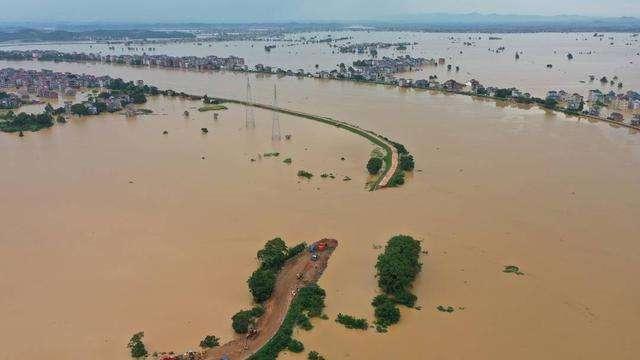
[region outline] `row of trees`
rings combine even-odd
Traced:
[[[44,128],[49,128],[54,124],[52,114],[46,112],[39,114],[31,114],[22,112],[18,114],[14,114],[13,112],[8,112],[4,117],[5,121],[0,121],[0,131],[8,132],[37,131]]]
[[[288,248],[285,242],[280,238],[275,238],[268,241],[263,248],[257,252],[257,257],[260,263],[259,268],[253,272],[251,276],[248,280],[248,286],[253,297],[256,302],[262,302],[268,299],[271,295],[275,286],[277,272],[281,269],[286,260],[300,253],[306,249],[306,244],[302,243],[290,248]]]
[[[371,304],[375,307],[376,324],[379,331],[384,331],[386,327],[399,321],[400,313],[396,305],[401,304],[410,307],[414,307],[417,297],[409,291],[415,279],[421,269],[419,258],[421,250],[420,242],[408,235],[396,235],[389,240],[383,253],[379,255],[376,265],[378,284],[383,294],[376,296]]]

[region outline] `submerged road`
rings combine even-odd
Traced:
[[[249,106],[275,111],[289,115],[300,117],[320,122],[341,128],[361,136],[368,140],[374,144],[381,147],[385,153],[383,160],[385,165],[378,177],[372,184],[370,188],[371,191],[387,187],[394,176],[398,172],[399,157],[397,149],[385,138],[373,132],[361,128],[355,125],[328,117],[324,116],[316,115],[265,104],[256,103],[233,99],[215,98],[222,102],[234,103]]]

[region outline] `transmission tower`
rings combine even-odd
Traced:
[[[253,106],[251,106],[247,105],[246,107],[245,105],[245,127],[248,128],[255,128],[255,120]],[[246,95],[246,101],[249,105],[253,103],[253,101],[250,82],[248,77],[247,76]]]
[[[275,140],[280,141],[281,139],[281,133],[279,119],[279,113],[276,111],[272,111],[273,115],[272,130],[272,140]],[[277,89],[275,83],[274,86],[273,105],[274,109],[278,107],[277,100]]]

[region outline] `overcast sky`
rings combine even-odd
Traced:
[[[443,12],[458,13],[475,12],[488,13],[554,15],[561,14],[611,16],[633,16],[640,17],[640,0],[616,0],[610,1],[592,0],[395,0],[0,0],[0,20],[5,21],[90,21],[94,20],[111,21],[204,21],[212,22],[249,21],[314,20],[350,20],[380,18],[390,15]]]

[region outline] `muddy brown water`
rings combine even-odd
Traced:
[[[280,115],[282,131],[293,135],[291,142],[271,143],[271,112],[256,109],[257,129],[245,131],[243,107],[232,105],[215,123],[211,113],[198,113],[196,103],[160,97],[145,105],[157,114],[130,119],[117,114],[79,120],[22,138],[0,133],[0,307],[3,359],[46,358],[127,359],[125,344],[133,332],[144,331],[149,349],[182,351],[196,347],[205,333],[231,339],[230,316],[251,303],[245,281],[255,266],[254,254],[267,239],[282,235],[289,244],[326,237],[342,240],[319,284],[327,290],[327,321],[317,320],[311,332],[295,331],[305,346],[333,359],[492,359],[501,358],[634,359],[637,354],[640,286],[634,278],[639,269],[638,218],[640,211],[640,133],[600,123],[464,97],[341,82],[253,77],[256,99],[269,103],[273,83],[277,81],[282,106],[353,122],[404,143],[417,157],[416,171],[402,188],[368,193],[363,187],[367,177],[363,167],[373,146],[355,135],[307,120]],[[424,241],[423,271],[414,286],[422,311],[403,309],[401,323],[385,335],[344,329],[332,320],[338,312],[372,318],[371,298],[377,293],[373,267],[379,250],[373,249],[397,233],[412,234]],[[243,97],[244,75],[208,74],[99,65],[45,64],[49,69],[114,75],[196,93]],[[256,153],[281,151],[280,158],[249,161]],[[317,174],[311,181],[299,181],[294,174],[301,168]],[[501,273],[503,265],[519,265],[525,276]],[[457,307],[451,315],[434,310],[438,304]],[[1,66],[38,67],[42,64],[1,62]],[[337,181],[318,177],[322,171],[337,173]],[[301,359],[302,355],[282,354],[283,358]],[[281,162],[288,156],[294,160],[290,167]],[[186,108],[192,113],[188,119],[181,115]],[[201,134],[200,127],[209,127],[208,135]],[[354,180],[339,181],[344,174]]]

